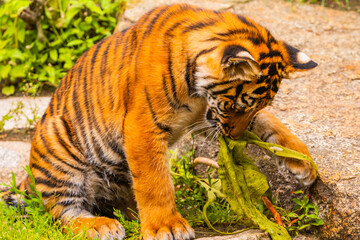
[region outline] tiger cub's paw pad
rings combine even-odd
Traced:
[[[121,224],[117,220],[105,217],[94,217],[90,218],[78,218],[73,221],[70,225],[74,232],[83,232],[83,230],[86,230],[86,234],[90,239],[113,240],[120,240],[124,239],[125,235],[125,230]]]
[[[170,221],[164,226],[158,228],[154,226],[146,228],[143,231],[143,239],[146,240],[190,240],[195,238],[195,234],[194,231],[185,219],[181,217],[177,217]]]

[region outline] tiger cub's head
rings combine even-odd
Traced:
[[[223,134],[233,139],[239,138],[247,128],[254,115],[260,110],[270,104],[274,97],[278,91],[281,80],[291,72],[312,69],[318,65],[307,56],[307,55],[295,48],[283,42],[275,40],[268,31],[262,29],[262,34],[252,34],[248,37],[244,33],[237,38],[232,33],[230,41],[223,37],[224,41],[217,40],[218,46],[208,53],[203,55],[197,62],[196,85],[197,93],[206,98],[208,104],[205,116],[207,121],[213,126],[219,128]],[[258,38],[254,40],[254,35]]]

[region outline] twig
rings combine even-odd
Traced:
[[[262,196],[262,199],[267,208],[268,208],[273,215],[276,221],[279,225],[284,227],[284,225],[281,219],[281,216],[276,210],[272,204],[266,196]]]
[[[194,160],[193,165],[195,166],[199,164],[201,164],[213,167],[217,169],[219,168],[219,166],[217,162],[211,159],[204,157],[198,157]]]

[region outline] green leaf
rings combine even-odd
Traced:
[[[293,200],[293,203],[294,201],[297,205],[302,206],[302,202],[298,199],[296,198],[291,199]]]
[[[306,217],[305,213],[304,215],[303,213],[300,217],[299,215],[299,220],[302,220],[305,216]],[[299,222],[300,222],[301,221],[299,221]]]
[[[78,45],[83,43],[85,41],[78,39],[70,41],[67,45],[69,47]]]
[[[48,57],[48,54],[46,53],[44,54],[40,57],[41,64],[42,62],[43,64],[47,61]]]
[[[9,78],[8,77],[8,75],[11,69],[11,66],[9,65],[0,65],[0,80],[3,79]]]
[[[293,218],[297,218],[299,216],[295,213],[291,212],[286,216]]]
[[[314,214],[317,215],[318,215],[319,212],[318,207],[319,206],[315,206],[314,209]]]
[[[103,13],[100,7],[96,5],[94,1],[89,1],[86,3],[86,7],[87,7],[94,13],[98,13],[99,15],[103,15]]]
[[[85,18],[85,22],[90,25],[92,21],[92,17],[91,16],[88,16]]]
[[[26,30],[25,27],[25,23],[23,21],[19,21],[18,28],[18,41],[22,43],[24,43],[25,39]]]
[[[4,39],[6,40],[0,39],[0,49],[1,49],[5,48],[7,44],[12,40],[10,39]],[[0,60],[1,62],[1,57]]]
[[[310,157],[306,155],[280,145],[266,142],[264,142],[257,136],[253,133],[248,131],[246,131],[243,136],[244,140],[251,144],[255,144],[277,155],[278,156],[284,157],[293,158],[305,161],[309,161],[314,168],[317,172],[318,176],[319,175],[318,168],[317,166]]]
[[[24,65],[17,65],[13,67],[12,68],[10,72],[10,75],[12,79],[17,78],[22,78],[26,76],[25,67]]]
[[[308,196],[304,196],[303,200],[302,201],[302,206],[306,207],[305,206],[309,203],[309,199]]]
[[[82,8],[81,4],[72,4],[70,10],[69,8],[67,12],[66,13],[66,18],[65,16],[66,21],[66,25],[63,27],[67,27],[67,26],[69,23],[74,17],[81,9]]]
[[[324,225],[324,221],[322,219],[318,218],[315,222],[311,223],[311,225],[318,226]]]
[[[9,49],[8,52],[8,57],[10,57],[10,58],[15,60],[16,59],[23,61],[24,59],[24,57],[22,53],[19,49]]]
[[[310,224],[306,224],[301,226],[300,225],[299,230],[301,230],[312,226]]]
[[[56,62],[58,58],[58,53],[56,49],[54,49],[50,51],[49,54],[51,59]]]
[[[15,87],[12,85],[8,86],[6,86],[2,88],[2,94],[6,95],[7,96],[12,95],[15,91]]]

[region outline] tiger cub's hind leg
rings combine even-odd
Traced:
[[[86,235],[91,238],[110,239],[123,239],[125,235],[124,229],[117,220],[105,217],[98,217],[93,215],[92,210],[95,204],[96,192],[92,189],[93,175],[93,171],[90,165],[84,157],[83,152],[79,146],[74,144],[77,140],[66,120],[61,117],[46,117],[44,121],[40,121],[33,138],[30,161],[30,167],[35,180],[37,191],[41,192],[44,203],[47,210],[55,219],[60,219],[62,224],[70,227],[72,232],[79,233],[86,231]]]
[[[250,130],[258,136],[264,141],[278,144],[288,148],[299,152],[311,157],[307,147],[301,140],[291,133],[289,129],[270,113],[265,110],[261,110],[254,118]],[[309,162],[291,158],[278,158],[289,170],[297,179],[305,185],[310,185],[316,180],[317,176],[316,170],[312,166]]]

